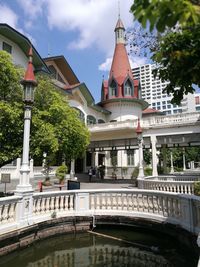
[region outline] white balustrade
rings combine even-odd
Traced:
[[[198,234],[200,230],[200,198],[193,195],[188,195],[170,192],[166,192],[138,189],[123,189],[119,190],[115,189],[106,189],[102,190],[86,190],[60,191],[37,193],[33,193],[33,203],[32,224],[48,220],[56,217],[77,216],[81,215],[86,216],[104,215],[109,216],[128,216],[138,218],[143,218],[156,221],[172,223],[184,228],[193,233]],[[19,227],[17,220],[17,206],[23,199],[19,197],[13,196],[0,199],[0,229],[1,233]],[[183,186],[181,190],[186,191],[186,187]],[[13,226],[5,228],[4,225]],[[27,221],[27,226],[30,224]]]
[[[193,194],[194,192],[194,181],[190,181],[178,180],[180,181],[169,179],[171,180],[157,179],[151,179],[143,178],[145,179],[140,179],[140,181],[138,185],[139,188],[143,189],[154,190],[163,191],[174,192],[184,194]]]
[[[155,128],[165,126],[173,126],[189,124],[193,124],[199,121],[199,114],[198,112],[194,112],[192,113],[184,113],[165,116],[156,116],[148,118],[143,118],[141,122],[142,129],[143,128],[147,128],[151,127]],[[102,124],[100,124],[88,125],[88,127],[91,132],[95,132],[108,131],[115,129],[130,128],[136,128],[137,126],[137,120],[125,120],[127,121],[110,122]]]
[[[35,193],[33,196],[33,216],[44,215],[44,216],[48,215],[52,216],[56,216],[57,213],[62,213],[67,215],[66,212],[73,211],[75,210],[74,195],[72,192],[68,191],[58,191],[60,192],[55,191],[57,192],[53,192]],[[52,214],[54,213],[55,215]]]

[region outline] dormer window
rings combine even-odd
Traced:
[[[125,82],[124,89],[124,95],[127,96],[133,96],[133,86],[129,79]]]
[[[117,96],[117,84],[113,79],[109,87],[109,95],[112,96]]]
[[[57,71],[55,67],[53,65],[49,65],[48,67],[51,72],[52,78],[53,78],[57,80],[62,83],[65,83],[60,75]]]

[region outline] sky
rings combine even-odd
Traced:
[[[41,56],[42,57],[63,55],[70,65],[80,82],[84,82],[94,97],[96,102],[100,101],[101,85],[103,77],[107,79],[111,64],[114,50],[115,40],[114,30],[120,9],[120,16],[126,29],[134,25],[132,14],[129,11],[133,0],[121,0],[119,5],[119,0],[0,0],[0,23],[6,23],[20,32],[29,38]],[[135,56],[130,57],[131,66],[134,67],[147,63],[147,58]]]

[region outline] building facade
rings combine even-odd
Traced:
[[[171,114],[183,113],[190,112],[194,112],[199,109],[198,108],[198,104],[195,104],[198,102],[197,97],[195,101],[195,96],[198,96],[199,94],[193,95],[195,94],[191,94],[185,95],[180,105],[172,104],[171,102],[172,96],[163,91],[166,87],[169,82],[170,81],[161,81],[158,77],[154,77],[153,73],[152,72],[155,68],[155,64],[147,64],[136,68],[132,68],[132,72],[135,79],[139,79],[141,84],[141,89],[142,99],[143,99],[149,103],[150,107],[159,111],[166,115]]]

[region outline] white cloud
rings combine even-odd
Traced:
[[[26,15],[28,15],[30,20],[32,19],[36,19],[37,17],[38,16],[42,14],[43,12],[43,5],[45,2],[45,0],[17,0],[17,1],[23,10]],[[30,23],[29,21],[28,23]]]
[[[109,71],[111,67],[112,61],[112,57],[108,57],[110,58],[106,58],[105,62],[103,62],[103,63],[99,65],[98,69],[102,71]]]
[[[104,52],[107,56],[111,56],[113,50],[114,42],[114,28],[117,20],[118,14],[118,0],[74,0],[73,1],[69,0],[49,0],[46,2],[48,11],[48,23],[51,28],[56,28],[65,32],[70,31],[76,31],[78,35],[76,40],[75,40],[69,44],[69,48],[79,49],[83,49],[94,46]],[[130,26],[132,23],[132,16],[129,12],[130,7],[132,3],[132,0],[125,0],[121,6],[121,17],[126,27]]]
[[[135,56],[129,56],[129,60],[130,62],[131,68],[135,68],[145,64],[147,64],[147,58]]]
[[[138,67],[147,63],[147,58],[134,56],[129,56],[129,61],[132,69],[133,68]],[[102,71],[110,71],[112,62],[112,57],[107,57],[105,61],[98,66],[98,69]]]
[[[2,23],[6,23],[12,27],[17,29],[18,17],[12,9],[11,9],[7,6],[3,4],[2,6],[0,3],[0,22]]]

